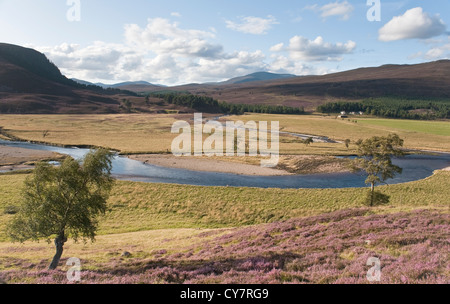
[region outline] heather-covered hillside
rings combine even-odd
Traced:
[[[114,257],[110,255],[109,262],[84,261],[85,269],[81,275],[82,283],[219,283],[223,284],[242,283],[332,283],[346,284],[359,283],[369,283],[366,277],[368,271],[367,260],[371,257],[379,258],[381,265],[381,283],[450,283],[449,253],[450,215],[437,210],[424,210],[387,214],[373,214],[369,208],[344,210],[322,215],[242,228],[208,231],[189,237],[173,251],[162,248],[149,253],[151,257],[142,258],[143,252]],[[67,283],[66,274],[63,270],[51,271],[46,270],[46,261],[36,264],[32,264],[23,260],[10,258],[4,261],[4,267],[17,266],[15,270],[2,271],[0,280],[9,281],[41,283]],[[170,244],[171,240],[168,236],[165,243]]]

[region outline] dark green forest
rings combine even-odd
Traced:
[[[432,100],[420,100],[396,98],[384,97],[385,98],[367,99],[360,102],[349,102],[345,101],[328,103],[318,106],[317,111],[323,113],[340,113],[341,111],[352,112],[364,112],[364,114],[387,118],[416,119],[429,120],[450,118],[450,100],[440,100],[436,99]]]
[[[148,95],[150,96],[163,99],[166,103],[187,107],[198,111],[202,111],[208,113],[237,114],[242,114],[246,112],[256,113],[279,114],[304,114],[305,112],[303,108],[297,108],[284,106],[266,105],[231,104],[226,102],[220,102],[210,97],[181,93],[175,93],[155,93]]]

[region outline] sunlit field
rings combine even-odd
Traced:
[[[170,132],[172,124],[179,119],[188,120],[190,116],[181,116],[170,114],[135,114],[121,115],[116,115],[0,115],[0,124],[9,133],[21,139],[46,142],[51,144],[74,145],[89,145],[106,147],[124,152],[153,152],[158,153],[170,150],[172,140],[176,135]],[[49,133],[44,136],[45,130]]]
[[[349,139],[354,142],[359,139],[365,139],[374,136],[384,136],[390,133],[397,133],[404,141],[404,148],[446,151],[450,151],[450,122],[446,121],[422,121],[391,119],[382,119],[366,118],[355,116],[343,119],[332,116],[308,115],[303,116],[289,115],[248,114],[243,116],[235,116],[227,117],[227,119],[249,121],[279,121],[281,130],[289,132],[300,133],[329,137],[331,139],[338,141],[343,141]],[[340,153],[345,152],[346,148],[341,144],[322,144],[318,143],[307,147],[301,144],[288,142],[286,143],[281,142],[280,146],[282,152],[287,154],[292,153],[299,152],[307,154],[310,151],[323,151],[323,154],[332,153],[333,148],[337,148],[336,153]]]
[[[68,145],[90,145],[107,147],[118,150],[124,153],[166,153],[170,151],[172,141],[177,135],[170,132],[173,123],[178,120],[184,120],[192,123],[193,115],[189,114],[178,115],[172,114],[130,114],[128,115],[0,115],[0,124],[8,133],[21,139]],[[221,120],[266,121],[279,121],[281,131],[323,136],[339,142],[349,139],[354,143],[357,139],[364,139],[376,135],[382,136],[391,133],[396,133],[405,140],[404,147],[412,149],[419,149],[443,151],[450,151],[450,123],[446,121],[413,121],[364,118],[358,117],[347,119],[337,119],[333,116],[303,115],[245,114],[247,115],[226,117]],[[348,149],[343,143],[315,143],[309,146],[302,144],[300,139],[290,136],[281,136],[280,141],[280,154],[289,154],[346,155],[355,153],[355,147],[352,143]]]

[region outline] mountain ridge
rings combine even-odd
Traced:
[[[67,79],[52,62],[43,54],[28,48],[0,43],[0,113],[123,113],[122,101],[132,96],[137,96],[132,92],[148,93],[162,91],[171,92],[184,92],[211,97],[220,101],[237,104],[255,104],[278,105],[293,107],[301,107],[313,111],[321,104],[332,101],[359,101],[366,98],[391,97],[433,99],[450,99],[450,59],[410,65],[397,65],[389,64],[378,67],[367,67],[319,76],[298,76],[287,74],[276,74],[265,72],[260,72],[233,78],[221,83],[210,84],[191,84],[168,87],[151,84],[145,81],[127,82],[112,85],[106,89],[82,80]],[[142,110],[147,111],[142,101]]]
[[[216,83],[219,84],[225,85],[230,84],[235,84],[251,82],[262,81],[274,80],[279,79],[283,79],[297,77],[296,75],[290,74],[281,74],[266,72],[256,72],[246,75],[232,78],[228,80],[222,82]]]
[[[257,72],[249,74],[242,76],[234,77],[224,81],[218,82],[209,82],[205,83],[193,84],[191,85],[220,85],[235,84],[251,82],[262,81],[266,81],[270,80],[291,78],[298,76],[291,74],[281,74],[266,72]],[[72,78],[76,82],[86,85],[96,85],[105,88],[123,88],[127,90],[136,91],[144,89],[147,87],[151,88],[158,87],[162,88],[171,87],[166,85],[154,84],[144,80],[138,81],[131,81],[116,83],[115,84],[93,83],[88,81]]]
[[[299,107],[303,106],[307,110],[315,110],[318,105],[328,102],[345,100],[350,101],[358,101],[368,98],[388,97],[434,99],[450,99],[450,60],[440,60],[431,62],[409,65],[385,65],[378,67],[365,67],[347,71],[317,76],[300,76],[284,79],[224,85],[186,85],[169,88],[173,91],[181,91],[208,96],[231,103],[285,105],[283,106]]]

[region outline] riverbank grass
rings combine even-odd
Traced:
[[[99,233],[102,235],[151,230],[196,228],[209,229],[244,226],[285,220],[298,217],[305,217],[350,208],[361,207],[368,190],[364,188],[332,189],[273,189],[218,187],[211,187],[117,181],[108,203],[108,212],[101,218]],[[387,186],[379,186],[378,190],[390,196],[391,200],[388,205],[372,208],[372,212],[393,212],[432,208],[448,210],[448,206],[450,171],[438,171],[434,175],[424,180]],[[4,232],[7,222],[14,215],[4,211],[13,206],[17,206],[20,201],[20,193],[26,174],[0,176],[0,241],[8,241]]]

